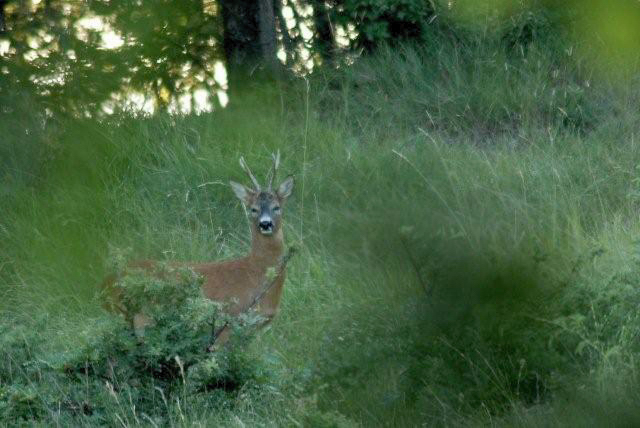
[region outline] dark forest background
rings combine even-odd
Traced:
[[[0,96],[9,105],[8,98],[19,91],[50,110],[77,115],[102,114],[106,103],[110,112],[123,106],[123,94],[140,93],[150,100],[154,110],[167,110],[177,97],[201,89],[212,95],[218,90],[240,91],[253,80],[266,78],[287,80],[324,68],[334,68],[348,64],[355,57],[372,53],[381,46],[417,43],[433,50],[439,49],[434,34],[468,42],[478,32],[488,33],[516,51],[535,41],[574,38],[579,46],[588,45],[611,54],[627,55],[634,42],[638,14],[633,1],[620,1],[609,7],[603,2],[557,2],[550,0],[435,1],[403,0],[288,1],[284,0],[236,1],[173,1],[165,0],[115,1],[21,1],[1,0],[0,5],[0,38],[3,42]],[[215,80],[216,62],[225,65],[226,78]]]

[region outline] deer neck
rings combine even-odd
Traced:
[[[271,236],[264,236],[254,228],[252,228],[252,245],[248,257],[255,265],[257,267],[266,269],[277,265],[283,253],[284,249],[283,233],[281,228]]]

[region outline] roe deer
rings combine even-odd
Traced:
[[[181,262],[169,263],[174,267],[185,267],[190,268],[203,277],[202,291],[205,297],[226,304],[226,311],[233,316],[254,308],[265,320],[262,326],[269,323],[276,313],[281,299],[285,277],[285,268],[288,257],[284,257],[284,246],[282,224],[282,208],[293,189],[293,177],[289,176],[274,190],[272,185],[278,169],[280,157],[279,153],[272,155],[273,163],[266,188],[261,186],[241,156],[239,161],[242,168],[250,178],[253,188],[231,181],[230,185],[235,194],[249,210],[252,236],[251,249],[245,257],[232,260],[200,263],[192,262]],[[113,286],[118,277],[112,274],[103,285],[110,293],[111,301],[106,305],[109,309],[122,312],[118,304],[118,295]],[[157,265],[155,261],[146,260],[129,263],[128,268],[139,268],[152,272]],[[134,314],[133,321],[136,331],[140,332],[150,321],[142,314]],[[213,337],[216,345],[223,343],[228,339],[230,332],[226,325]],[[269,280],[266,272],[275,268],[275,278]]]

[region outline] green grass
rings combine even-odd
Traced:
[[[439,40],[438,49],[424,50],[408,47],[378,55],[286,88],[260,86],[234,100],[229,108],[202,116],[62,120],[33,135],[38,152],[18,152],[1,178],[3,188],[0,265],[4,312],[15,322],[44,314],[51,321],[37,333],[39,358],[78,346],[77,324],[102,316],[95,293],[104,275],[110,247],[129,248],[136,257],[176,260],[216,260],[240,255],[248,248],[249,234],[242,208],[228,187],[228,179],[245,180],[236,160],[243,154],[259,177],[268,171],[270,152],[282,151],[282,174],[295,173],[297,186],[284,214],[286,240],[301,249],[290,265],[282,308],[271,329],[254,340],[250,351],[272,368],[267,380],[226,400],[189,396],[163,413],[168,424],[349,426],[482,425],[528,426],[614,424],[633,425],[640,417],[637,412],[640,257],[639,191],[636,105],[639,95],[631,83],[622,88],[593,77],[583,62],[561,49],[534,45],[515,53],[490,43]],[[128,424],[138,424],[130,405],[112,408]],[[26,137],[13,132],[2,150],[22,143]],[[59,421],[53,410],[42,421]],[[72,423],[92,424],[78,416]]]

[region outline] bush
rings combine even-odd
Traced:
[[[0,335],[2,349],[8,350],[0,363],[0,422],[64,420],[116,424],[118,417],[135,421],[142,415],[151,421],[162,421],[183,405],[186,398],[216,390],[208,399],[215,398],[219,405],[230,406],[237,391],[252,385],[258,388],[268,377],[265,366],[245,349],[258,318],[248,315],[234,319],[224,314],[220,304],[205,298],[201,291],[201,280],[191,270],[176,270],[163,265],[153,276],[134,271],[116,283],[126,313],[145,312],[152,320],[143,337],[136,336],[130,321],[119,316],[105,314],[88,325],[76,343],[59,352],[48,351],[40,345],[42,332],[46,330],[47,319],[15,328],[7,327],[12,323],[6,322]],[[214,331],[229,322],[234,330],[231,345],[216,353],[209,352]]]

